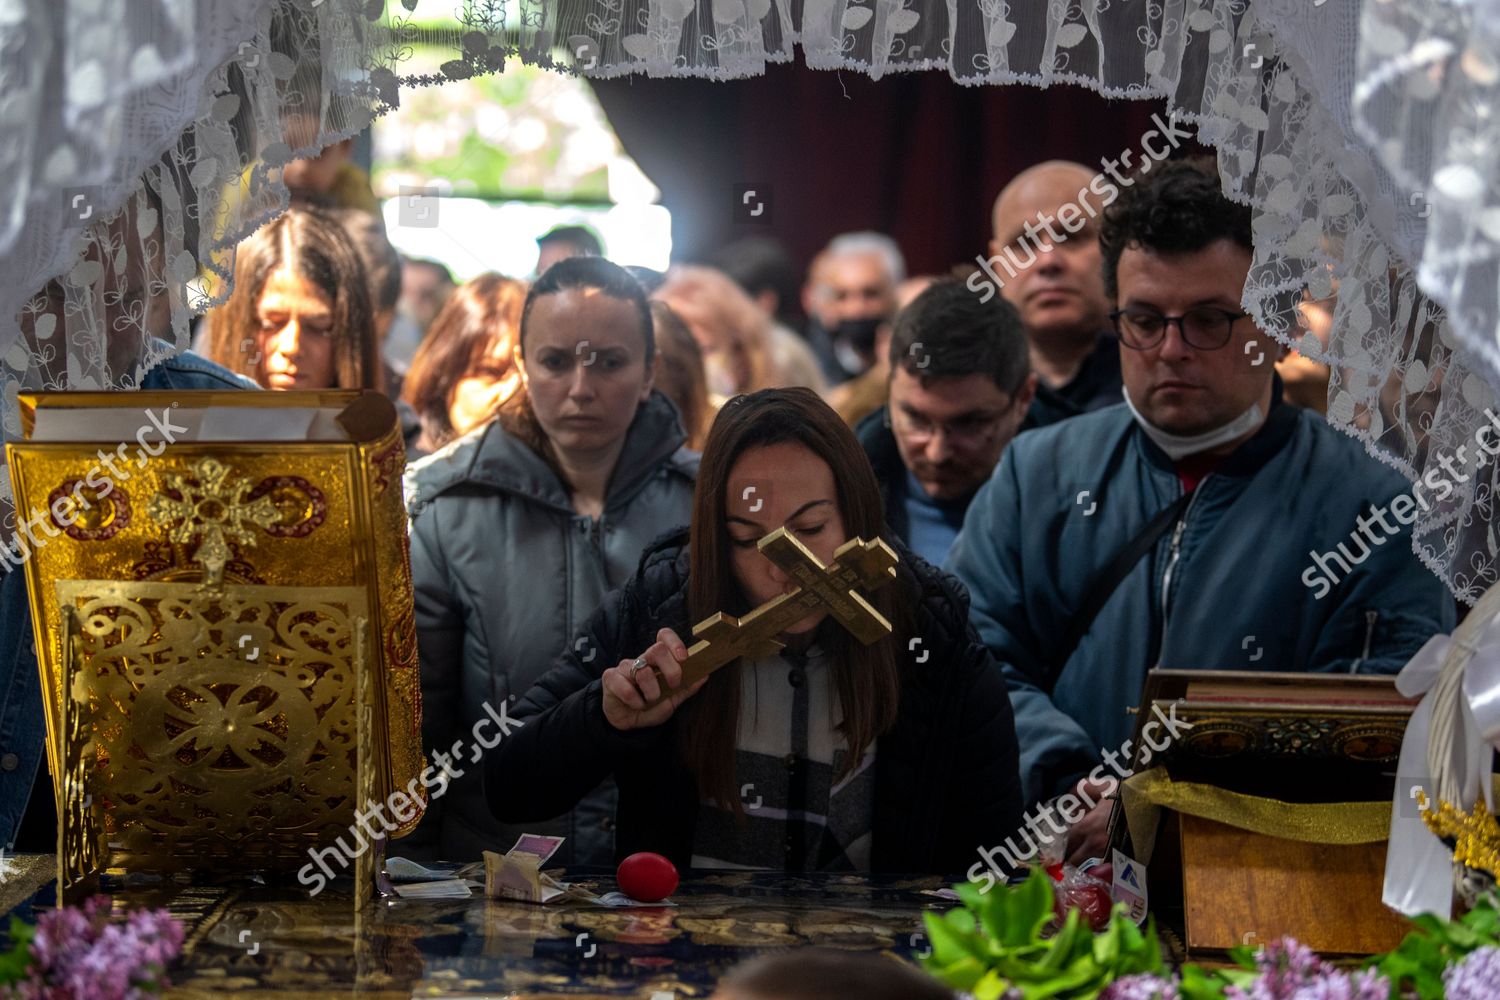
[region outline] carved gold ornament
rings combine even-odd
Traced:
[[[205,585],[216,586],[222,583],[224,568],[230,557],[229,540],[248,547],[257,544],[252,524],[266,530],[282,520],[282,513],[268,495],[251,501],[245,496],[255,487],[246,477],[232,476],[230,468],[215,458],[206,457],[196,462],[191,477],[170,471],[162,477],[176,498],[163,491],[151,497],[147,507],[148,518],[167,529],[168,538],[175,543],[186,544],[196,537],[202,538],[194,558],[205,570]]]

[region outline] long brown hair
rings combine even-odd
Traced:
[[[747,449],[787,442],[803,445],[831,468],[846,536],[870,539],[885,534],[880,490],[869,461],[851,430],[815,392],[802,387],[764,390],[731,398],[721,409],[710,430],[700,463],[690,530],[691,567],[688,594],[690,621],[696,623],[721,610],[738,615],[750,610],[734,579],[726,514],[731,468]],[[820,642],[830,653],[831,681],[844,715],[840,728],[850,752],[838,777],[851,774],[877,737],[895,723],[900,695],[895,645],[914,630],[909,608],[897,599],[895,582],[865,595],[873,607],[892,622],[896,635],[865,646],[828,618],[819,627]],[[744,814],[733,772],[741,693],[739,671],[732,666],[715,672],[696,696],[684,705],[681,748],[685,762],[696,774],[701,796]]]
[[[487,363],[486,358],[496,354],[497,341],[502,347],[502,356],[493,362],[500,370],[495,373],[501,379],[514,373],[512,353],[517,343],[521,313],[527,292],[526,283],[491,272],[477,276],[451,293],[430,327],[412,361],[402,392],[402,399],[411,406],[421,421],[420,449],[435,451],[457,436],[450,414],[454,393],[460,381]]]
[[[233,289],[227,301],[208,315],[210,359],[257,382],[260,352],[243,349],[258,337],[260,327],[259,304],[266,282],[274,272],[285,265],[319,290],[329,303],[333,319],[335,389],[382,388],[383,378],[368,279],[356,248],[340,223],[328,212],[308,206],[295,206],[242,242],[237,249]]]
[[[663,362],[654,383],[677,407],[688,436],[687,448],[702,450],[712,413],[704,369],[702,352],[687,326],[663,300],[651,300],[651,307],[657,343]]]

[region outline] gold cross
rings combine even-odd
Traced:
[[[836,549],[834,562],[825,568],[818,558],[783,527],[760,539],[757,548],[798,582],[799,588],[781,595],[738,618],[718,612],[694,626],[693,634],[699,639],[689,647],[687,659],[682,663],[683,679],[679,691],[742,656],[756,660],[773,654],[783,647],[775,636],[822,606],[860,641],[867,645],[892,632],[892,624],[852,588],[875,589],[896,578],[897,554],[882,540],[851,539]]]
[[[165,473],[162,479],[184,499],[176,500],[163,493],[155,494],[148,503],[147,514],[155,523],[167,527],[169,541],[186,545],[197,535],[203,537],[193,559],[205,567],[205,584],[216,586],[221,583],[224,568],[232,554],[228,541],[252,547],[257,542],[250,526],[268,527],[280,520],[280,513],[267,495],[247,503],[246,496],[255,486],[250,479],[230,475],[231,469],[214,458],[205,457],[194,466],[192,478],[172,471]]]

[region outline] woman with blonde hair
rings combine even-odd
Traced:
[[[775,326],[736,283],[721,271],[703,266],[688,265],[671,268],[652,297],[668,304],[689,327],[703,352],[709,389],[719,402],[732,395],[764,388],[803,386],[820,393],[826,388],[813,353],[796,335]]]
[[[403,386],[402,400],[414,410],[421,429],[412,450],[412,457],[430,453],[490,421],[521,384],[513,359],[527,284],[495,273],[486,273],[469,281],[450,294],[415,355]]]

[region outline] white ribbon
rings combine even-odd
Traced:
[[[1455,634],[1435,636],[1422,647],[1397,677],[1397,689],[1408,698],[1423,695],[1407,726],[1399,759],[1397,797],[1393,803],[1383,896],[1384,904],[1409,916],[1424,912],[1451,916],[1453,885],[1452,852],[1425,826],[1408,796],[1415,797],[1415,787],[1421,787],[1434,807],[1439,796],[1466,812],[1481,797],[1493,812],[1490,775],[1491,746],[1500,746],[1500,616],[1500,589],[1486,595]],[[1445,674],[1461,672],[1461,697],[1442,699]]]

